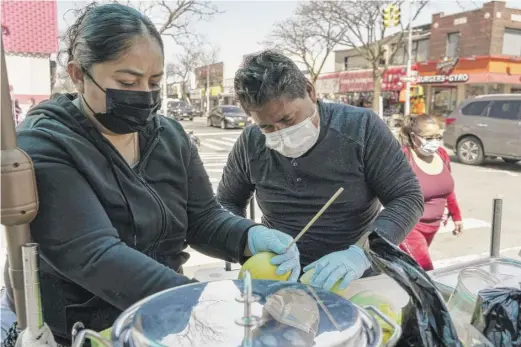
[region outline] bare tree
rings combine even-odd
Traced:
[[[278,49],[289,55],[298,62],[305,66],[313,84],[315,83],[322,70],[327,59],[344,34],[345,29],[329,21],[320,21],[316,22],[313,17],[306,15],[308,14],[307,5],[305,4],[299,6],[294,17],[282,22],[277,23],[268,38],[264,43],[267,47]]]
[[[334,25],[339,27],[344,34],[338,42],[341,45],[356,49],[359,54],[366,60],[372,69],[374,85],[373,100],[373,109],[378,112],[378,101],[381,94],[381,79],[397,51],[403,48],[404,39],[408,30],[408,24],[405,28],[401,23],[398,33],[391,35],[382,22],[382,11],[391,4],[399,7],[406,2],[402,0],[388,1],[368,1],[364,0],[348,1],[339,0],[327,1],[314,0],[303,5],[302,13],[321,22],[329,21]],[[426,1],[415,1],[416,7],[411,15],[414,21],[428,2]],[[397,43],[392,46],[388,43]]]
[[[203,48],[199,56],[198,67],[207,67],[203,74],[205,78],[205,83],[204,81],[205,89],[205,100],[206,112],[209,113],[210,103],[210,88],[212,84],[218,76],[215,76],[212,72],[211,66],[218,62],[219,48],[216,46],[209,44]],[[197,75],[196,78],[200,78]]]
[[[194,22],[208,19],[217,14],[222,13],[215,4],[215,2],[204,0],[183,0],[167,1],[163,0],[155,1],[134,1],[130,0],[124,1],[119,1],[113,1],[123,3],[138,9],[153,21],[161,35],[170,37],[177,43],[181,43],[182,40],[188,37],[194,38],[197,36],[191,27]]]
[[[204,44],[199,42],[193,42],[189,43],[186,43],[180,46],[180,50],[175,58],[174,63],[167,65],[167,76],[173,75],[179,82],[181,86],[181,97],[183,97],[186,93],[190,75],[194,72],[195,68],[203,64],[203,56],[205,53],[204,48]]]
[[[182,47],[187,47],[184,43],[190,41],[192,42],[197,39],[196,32],[191,28],[192,24],[198,21],[209,19],[214,15],[221,13],[213,1],[205,0],[145,1],[117,0],[112,1],[134,7],[149,17],[154,23],[158,29],[159,33],[165,38],[169,38]],[[187,57],[178,57],[178,62],[175,64],[167,64],[165,74],[166,78],[173,76],[181,78],[183,82],[186,82],[189,71],[194,69],[186,69],[186,63],[189,61]],[[68,10],[64,15],[64,20],[69,23],[77,18],[78,16],[86,7],[96,5],[96,1],[84,6],[77,6]],[[67,59],[66,54],[62,51],[58,58],[63,67]],[[64,84],[59,81],[67,76],[57,75],[57,83],[61,86]],[[65,37],[63,33],[60,37],[60,45],[64,46]],[[180,65],[185,65],[186,72],[181,72]]]

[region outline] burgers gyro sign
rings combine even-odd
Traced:
[[[452,70],[454,69],[458,62],[459,58],[453,58],[451,59],[446,59],[439,62],[436,66],[437,74],[429,76],[422,76],[418,77],[417,83],[425,84],[438,83],[463,83],[469,80],[469,74],[451,74]]]
[[[462,83],[467,82],[469,78],[469,74],[455,74],[451,75],[440,75],[426,76],[422,76],[418,77],[418,83],[428,84],[429,83]]]

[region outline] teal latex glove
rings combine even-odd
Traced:
[[[293,240],[291,236],[274,229],[270,229],[263,226],[254,226],[249,229],[248,234],[248,245],[251,252],[254,255],[260,252],[271,252],[277,254],[279,254],[271,259],[271,264],[278,265],[277,272],[278,275],[282,275],[291,270],[291,274],[288,281],[296,282],[298,279],[301,271],[299,252],[295,243],[288,251],[284,253],[285,250]]]
[[[304,268],[304,272],[315,269],[310,282],[312,286],[322,288],[329,291],[340,280],[342,280],[338,290],[345,290],[352,281],[360,278],[363,274],[371,265],[364,252],[360,247],[353,245],[346,250],[335,252],[327,255],[312,263]]]

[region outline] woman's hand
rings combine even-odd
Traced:
[[[454,225],[453,235],[458,236],[460,236],[463,230],[463,222],[461,221],[454,221]]]
[[[285,252],[286,248],[290,245],[294,238],[277,230],[267,228],[263,226],[254,226],[249,229],[248,234],[248,247],[252,254],[254,255],[260,252],[271,252],[277,254],[279,254],[271,259],[271,264],[278,265],[277,272],[278,276],[291,271],[291,274],[288,281],[296,282],[300,275],[301,268],[298,248],[295,244]]]

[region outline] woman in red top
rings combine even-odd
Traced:
[[[436,118],[426,114],[411,117],[402,128],[402,133],[405,137],[406,143],[403,149],[410,163],[413,170],[416,174],[424,195],[424,213],[419,222],[401,244],[400,248],[412,256],[424,270],[433,270],[433,265],[428,249],[441,225],[446,205],[455,224],[454,235],[460,235],[463,229],[461,214],[454,191],[454,180],[451,174],[449,155],[441,145],[442,131],[440,124]]]

